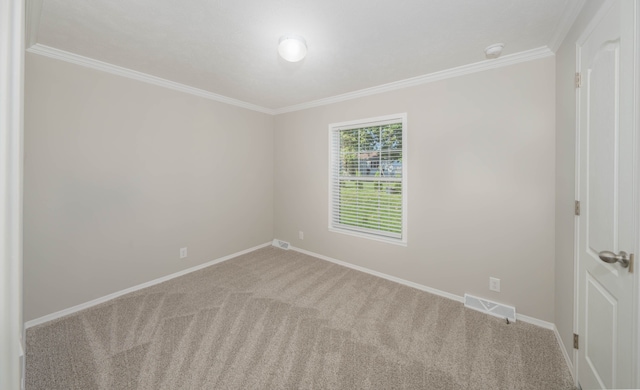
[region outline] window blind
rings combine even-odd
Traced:
[[[405,169],[404,148],[404,117],[394,117],[389,119],[331,127],[331,150],[330,227],[395,239],[403,239],[404,214],[404,186],[403,173]]]

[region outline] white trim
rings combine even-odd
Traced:
[[[548,47],[544,46],[539,48],[503,56],[497,59],[487,60],[444,70],[432,73],[368,88],[326,98],[281,108],[273,110],[275,115],[286,113],[322,106],[363,97],[415,86],[483,71],[503,67],[520,63],[549,57],[555,55]]]
[[[516,314],[516,317],[518,321],[526,322],[527,323],[540,327],[551,330],[556,326],[553,323],[528,316],[521,314]]]
[[[26,0],[26,30],[25,42],[26,49],[36,44],[41,14],[44,0]]]
[[[579,321],[579,312],[580,302],[579,295],[580,289],[579,264],[580,242],[580,216],[574,216],[574,282],[573,333],[580,335],[581,331]],[[581,150],[580,125],[581,121],[581,113],[580,98],[581,88],[575,88],[575,159],[574,163],[575,177],[575,200],[581,201],[581,194],[580,190],[581,184],[580,178]],[[613,6],[613,2],[604,2],[593,16],[576,41],[575,46],[575,71],[582,74],[581,63],[581,48],[607,12]],[[579,375],[580,367],[579,350],[573,348],[573,367],[574,385],[579,388]]]
[[[573,280],[574,284],[573,309],[573,330],[574,334],[580,334],[579,321],[579,261],[579,254],[580,244],[579,246],[580,221],[579,216],[574,216],[574,248],[573,265],[574,271]],[[574,166],[574,199],[580,202],[580,166],[581,150],[580,146],[581,142],[580,135],[580,88],[575,88],[574,98],[575,102],[575,125],[574,134],[575,146],[574,153],[575,157]],[[573,368],[574,374],[574,386],[579,387],[578,377],[579,363],[578,350],[574,349],[572,354],[574,364]],[[581,72],[580,63],[581,47],[576,44],[575,55],[576,53],[576,72]]]
[[[310,251],[296,247],[290,246],[291,250],[301,253],[323,260],[327,261],[352,269],[372,275],[423,291],[452,300],[457,302],[464,303],[464,297],[403,279],[380,272],[339,260]],[[520,321],[553,331],[559,346],[564,356],[570,370],[573,376],[573,367],[554,323],[542,320],[521,314],[516,314],[517,321]]]
[[[558,330],[555,324],[553,324],[552,323],[553,327],[552,329],[555,335],[557,341],[560,347],[561,351],[563,355],[568,368],[569,368],[572,378],[575,384],[576,377],[572,361],[571,360],[560,335]]]
[[[251,248],[228,255],[208,262],[200,265],[196,266],[147,282],[95,299],[57,312],[49,314],[39,318],[25,322],[26,329],[60,318],[114,299],[126,294],[133,292],[164,282],[208,267],[257,250],[271,245],[271,241]]]
[[[399,238],[387,237],[361,231],[352,230],[344,228],[336,227],[329,226],[328,230],[331,232],[341,234],[382,242],[405,247],[408,245],[406,241]],[[331,214],[331,208],[330,211]]]
[[[585,4],[587,0],[572,0],[574,1],[569,1],[565,8],[560,22],[548,46],[554,53],[558,50]]]
[[[388,280],[401,284],[423,291],[427,292],[456,301],[463,303],[464,301],[463,297],[440,290],[429,287],[413,282],[373,270],[336,259],[313,252],[292,246],[291,245],[290,249],[319,259],[327,261],[349,268]]]
[[[636,171],[636,179],[634,184],[635,206],[634,212],[635,218],[635,229],[636,233],[640,232],[640,191],[640,128],[640,87],[640,6],[638,2],[634,2],[635,11],[634,14],[634,80],[634,100],[633,104],[634,110],[634,126],[635,130],[634,135],[634,168]],[[637,233],[635,246],[636,254],[635,288],[634,305],[633,305],[635,312],[633,316],[635,331],[635,341],[633,344],[633,358],[632,367],[638,367],[640,364],[640,271],[640,244],[640,238]],[[640,387],[640,370],[636,370],[635,377],[635,387]]]
[[[328,227],[329,231],[403,246],[407,246],[408,209],[407,205],[408,193],[408,129],[407,112],[369,118],[329,124],[329,188]],[[369,232],[365,229],[356,228],[352,229],[344,228],[334,223],[334,179],[334,161],[335,157],[334,142],[334,137],[337,132],[371,126],[395,123],[402,122],[402,176],[400,181],[402,188],[402,209],[401,232],[400,237],[386,236],[382,233],[378,234],[373,229]]]
[[[313,252],[292,246],[289,249],[327,261],[349,268],[372,275],[379,277],[410,287],[462,303],[464,303],[464,297],[430,287],[393,276],[366,268]],[[521,321],[547,329],[552,330],[555,328],[555,324],[542,320],[521,314],[517,314],[516,317],[517,321]]]
[[[23,183],[23,121],[24,91],[24,25],[25,9],[23,0],[8,0],[0,2],[0,166],[0,357],[0,389],[20,389],[23,372],[24,360],[21,355],[23,347],[22,301],[23,297],[22,264]]]
[[[339,260],[313,252],[292,246],[289,249],[327,261],[349,268],[372,275],[379,277],[410,287],[449,299],[462,303],[464,303],[464,297],[430,287],[393,276],[367,268]],[[516,317],[517,321],[521,321],[547,329],[552,330],[555,328],[555,324],[542,320],[521,314],[517,314]]]
[[[633,164],[637,178],[634,184],[634,228],[636,232],[640,231],[640,190],[637,185],[640,181],[640,123],[640,110],[637,105],[640,100],[640,8],[637,2],[634,2],[634,63],[634,116],[634,160]],[[636,272],[634,280],[634,300],[632,317],[634,321],[635,334],[632,343],[632,367],[637,367],[640,360],[640,272]],[[574,252],[574,333],[580,334],[579,317],[579,217],[575,217]],[[581,48],[607,12],[613,7],[613,2],[605,2],[591,19],[576,42],[576,72],[581,72],[580,64]],[[579,199],[580,191],[580,89],[576,89],[576,124],[575,135],[576,149],[575,172],[575,186],[576,199]],[[575,385],[578,386],[579,364],[579,351],[574,349],[573,354],[575,365],[572,374],[574,375]],[[640,386],[640,370],[636,370],[633,380],[635,382],[634,387]],[[640,253],[640,237],[636,236],[635,249],[636,253]]]
[[[25,325],[26,329],[60,318],[97,305],[119,297],[126,294],[136,291],[182,276],[254,251],[272,245],[272,242],[268,242],[197,266],[138,285],[108,295],[94,300],[29,321]],[[460,296],[380,272],[339,260],[300,248],[290,246],[291,250],[362,272],[426,292],[464,304],[464,298]],[[573,368],[557,330],[555,324],[529,316],[517,314],[517,320],[554,331],[558,343],[564,355],[568,366],[573,376]]]
[[[121,76],[193,95],[231,105],[267,114],[274,115],[274,110],[207,91],[137,71],[90,58],[37,43],[27,49],[28,52],[60,60],[94,69]]]
[[[575,0],[569,2],[563,11],[563,15],[548,45],[543,47],[509,55],[496,59],[480,62],[394,82],[371,88],[356,91],[327,98],[276,109],[270,109],[233,99],[195,88],[186,86],[186,90],[178,89],[190,94],[193,89],[215,97],[202,96],[199,92],[195,95],[273,115],[296,111],[329,104],[407,87],[458,76],[545,57],[552,55],[557,51],[587,0]],[[26,45],[28,49],[34,46],[46,47],[37,43],[37,36],[40,22],[43,0],[26,0],[27,13],[26,18]],[[170,88],[177,89],[163,84],[155,84]],[[58,59],[66,61],[68,57]],[[137,77],[125,76],[133,79]],[[105,69],[93,68],[106,71]],[[38,54],[48,55],[43,53]]]
[[[90,58],[44,45],[36,43],[27,48],[27,52],[52,58],[148,83],[175,90],[216,101],[271,115],[277,115],[335,103],[433,82],[525,62],[553,56],[553,52],[546,46],[501,57],[497,59],[482,61],[394,82],[313,101],[276,109],[272,109],[249,103],[151,75]],[[32,32],[31,39],[37,35]]]

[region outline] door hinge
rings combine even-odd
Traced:
[[[580,216],[580,201],[576,200],[575,203],[574,209],[574,213],[576,216]]]
[[[575,86],[576,88],[580,88],[581,86],[581,74],[580,72],[576,72],[575,75]]]
[[[579,335],[574,333],[573,336],[573,345],[574,349],[579,349]]]

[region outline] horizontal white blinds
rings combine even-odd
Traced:
[[[394,238],[402,238],[403,216],[403,123],[401,119],[352,126],[336,127],[332,129],[331,142],[331,201],[332,207],[330,212],[331,227],[340,228]]]

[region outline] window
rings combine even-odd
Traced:
[[[330,151],[329,230],[400,244],[406,244],[406,186],[407,182],[406,121],[406,113],[388,116],[329,125],[330,139]]]

